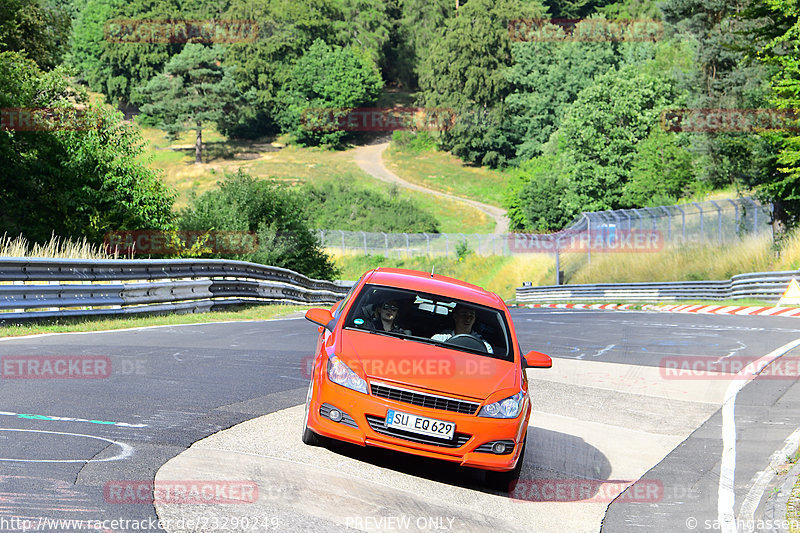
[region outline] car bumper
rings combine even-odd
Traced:
[[[364,446],[374,446],[406,453],[453,462],[465,466],[497,471],[507,471],[514,468],[518,459],[530,414],[529,402],[520,416],[514,419],[494,419],[425,408],[360,393],[329,381],[325,372],[320,372],[316,380],[309,411],[308,426],[315,432],[324,436]],[[410,440],[406,437],[394,436],[377,431],[384,427],[382,423],[389,409],[455,423],[456,435],[460,434],[462,443],[432,444]],[[512,453],[500,454],[476,450],[482,446],[497,441],[513,441]],[[347,415],[337,422],[331,420],[327,415],[331,406]],[[410,435],[411,440],[417,436]]]

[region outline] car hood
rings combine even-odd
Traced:
[[[496,391],[508,388],[519,388],[516,365],[512,362],[408,340],[354,330],[343,330],[338,354],[352,369],[358,366],[370,380],[391,382],[400,385],[407,385],[441,393],[483,400]]]

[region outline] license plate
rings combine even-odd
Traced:
[[[455,423],[438,420],[392,410],[388,410],[386,420],[386,427],[400,429],[420,434],[448,439],[452,439],[455,431]]]

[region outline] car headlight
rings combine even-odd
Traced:
[[[365,380],[359,376],[335,355],[329,356],[327,368],[328,377],[332,382],[362,393],[367,394],[367,385]]]
[[[521,390],[520,392],[512,396],[491,404],[485,405],[480,411],[477,416],[484,417],[510,419],[515,418],[519,415],[522,409],[523,402],[525,395]]]

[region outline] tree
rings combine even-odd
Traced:
[[[16,51],[35,61],[39,67],[45,70],[53,69],[60,63],[68,45],[71,23],[69,12],[58,6],[42,0],[3,0],[4,5],[0,12],[0,51]]]
[[[561,229],[572,220],[571,214],[566,212],[561,206],[565,185],[565,177],[559,157],[553,154],[548,154],[537,157],[523,163],[517,168],[509,170],[509,187],[504,202],[508,212],[511,229],[541,231],[546,232]]]
[[[660,115],[663,110],[680,103],[679,94],[671,80],[653,75],[633,64],[597,77],[592,85],[581,92],[565,118],[560,132],[559,145],[569,182],[569,199],[562,203],[571,215],[584,211],[622,208],[621,192],[630,175],[630,170],[639,143],[648,137],[651,130],[660,126]]]
[[[202,128],[210,122],[217,122],[239,106],[245,104],[253,95],[243,95],[236,86],[232,73],[232,67],[223,67],[221,61],[223,51],[220,46],[206,47],[200,44],[189,43],[185,46],[181,53],[171,59],[166,65],[163,73],[153,78],[135,94],[135,101],[141,104],[142,114],[156,120],[159,128],[165,131],[173,139],[182,131],[192,130],[196,131],[195,154],[195,164],[201,164],[202,140]]]
[[[361,50],[366,57],[376,65],[382,68],[389,68],[385,61],[384,50],[389,41],[393,23],[389,18],[388,12],[390,5],[384,0],[337,0],[337,9],[341,14],[342,20],[335,22],[337,37],[335,42]]]
[[[292,269],[312,278],[333,279],[339,274],[334,263],[321,248],[316,235],[307,225],[302,200],[287,189],[269,182],[256,180],[240,169],[236,175],[226,175],[224,181],[218,183],[220,189],[209,191],[193,199],[189,207],[181,212],[179,225],[182,230],[197,231],[255,231],[258,238],[258,250],[251,253],[221,256]]]
[[[22,234],[34,242],[45,242],[54,234],[62,237],[79,238],[84,236],[93,243],[101,243],[106,232],[129,229],[167,229],[171,225],[174,196],[158,179],[158,174],[142,160],[143,140],[137,127],[123,121],[122,115],[107,106],[87,106],[87,94],[73,89],[64,70],[60,68],[44,73],[31,61],[16,53],[0,53],[0,108],[54,108],[66,110],[65,117],[73,117],[55,123],[51,130],[31,131],[0,130],[0,206],[0,226],[11,235]]]
[[[505,100],[511,118],[512,128],[518,136],[516,155],[519,160],[524,161],[542,153],[542,146],[559,127],[570,106],[575,100],[579,92],[590,85],[596,76],[605,73],[619,64],[621,60],[616,43],[574,42],[531,42],[514,43],[512,50],[515,63],[506,71],[506,77],[512,88]]]
[[[330,117],[337,120],[345,116],[349,109],[375,104],[383,85],[380,74],[372,62],[354,49],[327,45],[323,40],[316,40],[294,67],[292,74],[280,96],[282,108],[279,119],[285,131],[291,131],[300,144],[325,144],[338,146],[347,133],[336,124],[328,124]],[[318,118],[321,123],[314,122]]]
[[[425,61],[432,42],[444,29],[448,20],[456,15],[455,2],[451,0],[400,0],[400,16],[398,21],[397,40],[394,44],[397,58],[405,62],[403,68],[408,69],[403,72],[404,80],[408,86],[412,88],[417,87],[419,73],[421,66]]]
[[[772,68],[774,72],[770,81],[771,90],[770,103],[779,110],[794,113],[795,120],[786,120],[785,125],[790,127],[783,131],[765,133],[761,137],[778,151],[772,166],[773,172],[764,174],[752,182],[761,198],[775,203],[774,218],[784,225],[793,226],[800,222],[800,137],[797,133],[800,126],[796,111],[800,108],[800,7],[796,2],[788,0],[766,0],[765,4],[756,4],[756,8],[747,14],[751,20],[765,18],[767,22],[756,27],[749,35],[757,37],[754,41],[755,52],[763,63]]]
[[[669,0],[661,6],[665,19],[679,37],[697,40],[694,62],[696,66],[693,72],[683,80],[683,87],[689,90],[688,107],[702,109],[755,109],[768,107],[768,81],[770,74],[768,68],[753,59],[755,54],[751,53],[754,35],[761,34],[763,28],[775,22],[744,16],[753,4],[753,0]],[[702,156],[695,171],[697,178],[712,187],[730,186],[745,187],[766,179],[776,171],[775,162],[766,167],[770,162],[763,154],[770,151],[765,140],[755,133],[725,132],[708,132],[694,135],[693,149]]]
[[[311,46],[317,38],[330,43],[337,43],[337,29],[333,21],[342,19],[333,0],[232,0],[229,7],[224,13],[224,18],[254,20],[259,24],[259,36],[256,40],[233,43],[229,46],[226,55],[226,64],[236,67],[235,76],[240,90],[246,91],[253,87],[256,97],[253,106],[242,108],[239,116],[232,116],[226,131],[235,134],[245,132],[250,136],[276,130],[275,111],[281,107],[277,95],[290,78],[294,64]]]
[[[443,147],[473,163],[501,166],[513,155],[513,146],[510,142],[506,113],[501,109],[492,109],[502,103],[509,89],[504,70],[511,64],[511,40],[509,34],[509,20],[539,16],[543,11],[540,4],[511,0],[471,0],[459,8],[457,15],[446,20],[444,30],[438,33],[429,46],[429,51],[419,68],[420,103],[427,107],[448,109],[460,117],[451,130],[443,132],[440,143]]]
[[[654,128],[647,139],[640,143],[632,163],[632,171],[628,182],[624,185],[621,203],[633,207],[667,205],[676,203],[681,198],[691,196],[695,182],[693,170],[693,158],[686,146],[688,139],[677,134],[665,132],[659,128]]]

